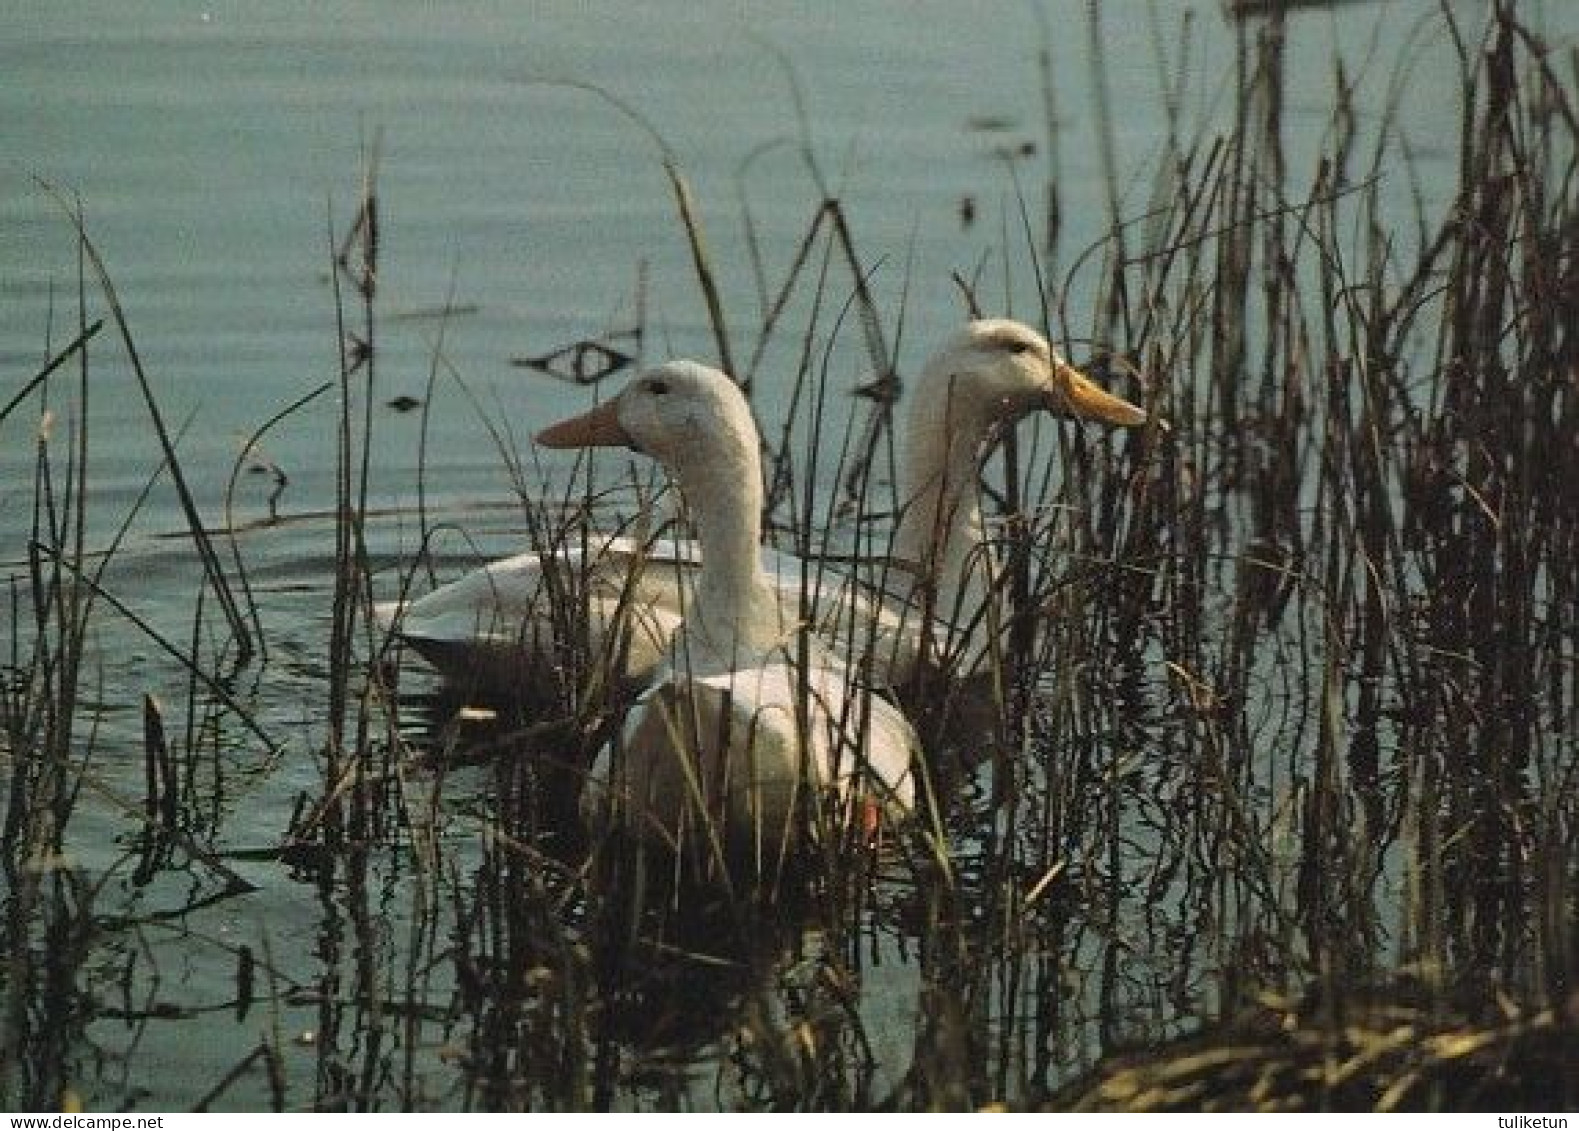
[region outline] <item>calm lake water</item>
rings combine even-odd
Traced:
[[[0,404],[76,332],[77,248],[71,225],[41,180],[80,206],[121,299],[132,334],[207,521],[223,521],[223,487],[251,432],[338,371],[331,248],[351,224],[367,155],[377,143],[381,249],[374,461],[372,551],[381,567],[413,553],[419,416],[386,407],[395,397],[425,397],[440,334],[444,364],[434,384],[425,465],[428,502],[469,533],[475,554],[512,549],[515,488],[489,426],[504,428],[523,457],[536,427],[588,404],[591,393],[510,364],[646,320],[645,358],[717,355],[657,144],[609,99],[632,106],[664,139],[695,192],[739,355],[747,357],[760,306],[743,219],[747,208],[771,276],[782,274],[811,224],[821,195],[798,149],[804,142],[845,207],[880,310],[905,327],[898,367],[907,373],[963,316],[952,273],[975,279],[992,309],[1040,319],[1017,201],[1023,191],[1039,230],[1041,194],[1055,158],[1065,220],[1052,286],[1068,297],[1075,356],[1082,355],[1101,256],[1068,273],[1106,229],[1108,206],[1092,91],[1100,81],[1110,96],[1121,214],[1142,217],[1166,133],[1164,99],[1176,87],[1183,136],[1225,128],[1237,29],[1213,4],[1107,4],[1094,37],[1084,2],[980,4],[887,0],[855,4],[383,3],[13,3],[0,46]],[[134,997],[89,1024],[78,1089],[92,1107],[182,1108],[206,1093],[276,1025],[293,1051],[289,1103],[311,1101],[315,1006],[280,1000],[266,1019],[232,1016],[236,946],[246,944],[311,983],[323,904],[279,862],[250,855],[279,843],[299,794],[316,792],[333,560],[332,508],[336,410],[327,396],[270,430],[261,453],[289,477],[278,510],[289,522],[252,529],[240,540],[266,621],[272,660],[246,692],[261,724],[286,747],[278,757],[234,737],[208,838],[258,890],[179,917],[179,928],[104,941],[102,964],[135,966]],[[1458,126],[1458,63],[1432,0],[1390,0],[1302,12],[1288,21],[1290,182],[1302,185],[1331,109],[1335,57],[1359,84],[1356,112],[1374,122],[1397,75],[1410,77],[1398,111],[1434,203],[1433,169],[1449,186]],[[69,829],[71,862],[101,882],[99,913],[136,918],[186,906],[202,878],[176,872],[134,883],[124,854],[140,819],[142,694],[183,701],[185,676],[145,634],[107,612],[98,624],[88,696],[100,714],[90,789]],[[159,448],[112,325],[92,346],[90,528],[102,547],[160,466]],[[135,516],[105,587],[139,617],[181,639],[202,581],[174,494],[162,478]],[[34,445],[46,402],[35,393],[0,423],[0,574],[18,576],[32,518]],[[879,966],[863,1002],[885,1071],[898,1072],[917,1006],[907,961],[896,953]],[[873,374],[850,326],[833,341],[831,372],[852,387]],[[48,390],[53,446],[64,453],[78,413],[69,379]],[[442,1048],[421,1050],[436,1106],[460,1103]],[[760,415],[771,423],[784,411],[775,354],[757,375]],[[267,477],[241,476],[236,521],[267,515]],[[1037,48],[1046,36],[1058,131],[1051,155]],[[267,1085],[253,1074],[223,1097],[228,1107],[267,1103]],[[1555,36],[1574,34],[1574,8],[1554,2],[1545,18]],[[444,786],[462,796],[489,783],[463,770]],[[90,282],[88,320],[107,313]],[[1092,68],[1093,37],[1104,50],[1105,73]],[[1482,5],[1450,5],[1469,23]],[[728,1102],[703,1087],[692,1103]]]

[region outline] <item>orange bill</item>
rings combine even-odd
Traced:
[[[618,400],[610,400],[587,412],[549,426],[537,434],[536,442],[544,447],[562,449],[600,447],[632,447],[633,442],[618,419]]]
[[[1062,394],[1060,401],[1055,407],[1071,416],[1088,418],[1119,426],[1129,427],[1138,426],[1147,420],[1146,412],[1132,403],[1105,390],[1084,374],[1067,363],[1055,359],[1055,367]]]

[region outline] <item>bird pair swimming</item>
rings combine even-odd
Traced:
[[[623,536],[499,561],[414,602],[379,605],[378,617],[449,676],[485,673],[492,683],[531,678],[553,655],[552,571],[577,571],[587,589],[589,643],[621,658],[627,678],[648,687],[593,767],[585,811],[607,801],[622,821],[677,846],[696,839],[748,841],[758,855],[782,852],[806,813],[841,824],[862,805],[908,813],[916,799],[916,734],[898,709],[870,689],[905,684],[921,665],[948,662],[961,675],[980,662],[988,644],[979,610],[990,595],[994,571],[977,497],[979,466],[986,443],[1000,424],[1040,410],[1134,427],[1147,419],[1143,410],[1103,390],[1061,359],[1040,334],[1012,320],[972,322],[926,364],[907,413],[901,513],[891,549],[907,581],[898,595],[873,595],[760,544],[763,495],[758,434],[743,394],[725,374],[693,362],[675,361],[646,372],[601,407],[542,431],[536,440],[547,447],[626,446],[657,459],[677,483],[696,525],[696,542],[666,540],[647,545]],[[807,608],[834,644],[802,628]]]

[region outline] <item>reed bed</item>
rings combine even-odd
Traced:
[[[0,1106],[116,1105],[137,1092],[105,1070],[94,1026],[153,1024],[159,1009],[137,997],[160,930],[234,972],[232,1010],[254,1035],[192,1105],[381,1109],[1180,1107],[1243,1109],[1571,1105],[1551,1064],[1573,1060],[1579,808],[1579,603],[1579,266],[1574,60],[1557,58],[1503,3],[1481,29],[1441,12],[1462,64],[1457,164],[1438,198],[1397,189],[1431,179],[1392,119],[1361,133],[1346,72],[1334,66],[1332,116],[1313,175],[1301,182],[1286,156],[1282,14],[1241,24],[1232,130],[1191,136],[1171,122],[1148,209],[1126,217],[1114,184],[1109,237],[1072,255],[1059,247],[1058,185],[1025,195],[1003,253],[1032,263],[1043,325],[1119,390],[1144,398],[1153,423],[1127,438],[1048,421],[1020,428],[988,467],[1004,577],[990,710],[963,720],[941,687],[907,688],[935,795],[922,819],[879,840],[824,838],[769,884],[686,866],[574,818],[581,775],[619,720],[624,693],[585,635],[586,578],[550,577],[556,664],[525,699],[433,684],[372,622],[372,599],[421,591],[442,574],[448,523],[420,507],[417,555],[389,564],[369,551],[369,472],[381,323],[376,145],[353,217],[330,235],[339,322],[337,480],[319,724],[308,737],[257,715],[240,674],[275,664],[239,546],[227,563],[201,522],[109,278],[83,226],[77,326],[0,415],[11,429],[22,405],[75,405],[69,443],[40,431],[27,567],[10,588],[0,740],[6,784]],[[730,325],[684,170],[664,156],[719,348],[748,386],[789,381],[787,420],[765,420],[771,537],[829,571],[880,561],[894,510],[891,409],[903,383],[905,327],[871,285],[873,252],[827,190],[777,279],[747,217],[758,316]],[[139,878],[201,877],[173,915],[105,903],[105,875],[72,860],[73,819],[84,796],[102,796],[89,644],[107,610],[133,617],[103,575],[119,549],[88,546],[90,357],[102,346],[101,304],[133,363],[185,509],[204,587],[184,642],[133,619],[179,672],[174,708],[150,696],[141,715],[145,798],[123,811]],[[593,527],[652,534],[668,521],[653,478],[626,483],[589,462],[551,484],[500,428],[529,546],[583,545]],[[315,779],[263,849],[223,844],[223,735],[275,772],[282,750],[310,756]],[[273,934],[219,944],[193,925],[206,907],[251,897],[259,862],[288,877],[317,927],[311,952],[286,961]],[[854,338],[871,364],[869,396],[851,399],[830,346]],[[1011,303],[979,278],[958,279],[963,312]],[[437,338],[428,379],[467,391]],[[599,356],[646,360],[642,325]],[[1099,276],[1089,322],[1064,300]]]

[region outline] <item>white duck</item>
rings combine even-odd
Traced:
[[[924,661],[959,677],[978,669],[986,652],[994,618],[987,611],[991,595],[998,591],[998,564],[987,536],[979,499],[981,465],[1000,428],[1038,410],[1133,428],[1148,419],[1144,410],[1104,390],[1067,362],[1038,332],[1012,319],[974,320],[929,360],[909,396],[903,433],[906,438],[905,462],[900,472],[902,508],[881,587],[883,612],[865,651],[867,676],[882,686],[906,686]]]
[[[877,599],[866,598],[851,581],[776,550],[762,550],[767,577],[796,608],[808,578],[815,588],[808,601],[821,624],[862,658],[867,678],[886,686],[908,685],[921,658],[952,669],[975,666],[985,649],[986,619],[980,613],[996,568],[985,547],[978,495],[980,463],[998,426],[1039,409],[1131,427],[1147,419],[1143,410],[1103,390],[1063,360],[1041,335],[1015,320],[991,319],[971,322],[927,362],[909,402],[901,483],[904,506],[892,548],[897,567],[883,579],[883,588],[900,592]],[[548,579],[584,578],[589,654],[625,658],[621,670],[636,685],[647,682],[679,620],[686,575],[700,568],[701,552],[696,542],[668,539],[651,543],[621,536],[503,559],[411,602],[390,602],[376,606],[377,617],[450,678],[506,689],[541,679],[543,664],[552,662],[555,636]],[[622,635],[609,630],[622,622],[630,626]]]
[[[857,686],[850,671],[816,638],[795,624],[778,582],[764,570],[759,542],[763,493],[757,432],[744,396],[726,375],[693,362],[675,361],[641,375],[611,402],[542,431],[536,441],[548,447],[628,446],[657,459],[677,482],[693,516],[702,553],[693,588],[682,594],[681,620],[652,686],[631,708],[619,737],[600,753],[590,775],[585,813],[609,802],[616,818],[677,848],[749,850],[760,862],[773,863],[794,839],[803,817],[832,818],[841,827],[869,801],[902,814],[914,807],[914,731],[895,707]]]

